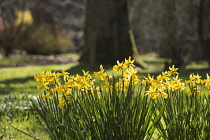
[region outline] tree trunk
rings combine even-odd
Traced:
[[[134,55],[134,51],[129,33],[128,11],[127,0],[88,0],[86,7],[86,21],[85,32],[85,45],[80,61],[91,65],[98,64],[115,64],[117,60],[122,61],[130,56],[133,57]]]
[[[167,1],[163,0],[162,3],[163,14],[162,15],[162,27],[161,25],[162,31],[162,38],[160,48],[160,55],[161,57],[170,58],[173,54],[173,50],[175,49],[177,41],[176,36],[176,25],[175,8],[175,0]]]
[[[200,51],[201,55],[201,58],[208,61],[208,62],[210,66],[210,59],[209,55],[210,49],[210,2],[205,0],[200,0],[198,14],[198,33],[199,45],[198,50],[202,50]]]
[[[161,41],[160,50],[159,52],[161,57],[167,58],[171,61],[167,61],[165,66],[168,70],[168,66],[173,65],[174,65],[177,67],[182,67],[183,63],[184,64],[182,56],[182,51],[178,43],[177,30],[177,25],[176,8],[176,0],[172,0],[168,1],[163,0],[162,3],[163,7],[162,24],[162,37]]]
[[[198,23],[198,29],[197,27],[198,31],[198,37],[199,45],[197,49],[197,52],[198,58],[203,59],[202,52],[204,44],[204,40],[203,25],[204,27],[203,23],[204,17],[203,19],[204,14],[203,16],[204,8],[204,6],[205,0],[201,0],[199,1],[198,14],[198,18],[197,23],[198,21],[197,25]]]

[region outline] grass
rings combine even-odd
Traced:
[[[0,108],[0,136],[4,138],[6,140],[6,139],[25,140],[30,140],[30,138],[24,135],[13,128],[14,127],[22,130],[35,136],[39,136],[40,139],[47,139],[48,136],[43,129],[36,120],[35,118],[30,111],[31,111],[31,104],[28,97],[33,95],[30,94],[13,93],[6,95],[1,95],[0,98],[0,103],[1,101]]]
[[[99,66],[90,67],[84,64],[74,63],[70,63],[68,64],[45,65],[39,66],[12,67],[0,68],[0,121],[0,137],[2,136],[5,140],[9,139],[20,140],[28,140],[33,139],[21,133],[17,130],[12,127],[13,126],[30,134],[37,138],[46,140],[49,139],[47,133],[43,128],[37,121],[31,111],[30,103],[29,98],[33,98],[43,92],[36,89],[37,82],[35,82],[33,76],[39,74],[40,72],[50,70],[55,71],[59,71],[66,67],[71,74],[83,73],[80,71],[83,69],[86,71],[91,71],[91,72],[99,70]],[[149,54],[141,55],[140,59],[142,59],[147,65],[148,69],[146,70],[139,69],[139,77],[147,76],[148,73],[151,73],[151,75],[155,75],[160,74],[164,67],[164,59],[160,58],[154,53]],[[187,70],[181,72],[182,78],[187,79],[190,73],[198,73],[204,76],[208,71],[209,73],[207,63],[203,61],[199,63],[192,63],[187,66]],[[26,62],[31,62],[30,58],[11,58],[1,58],[0,65],[10,65],[13,63],[17,63],[22,64]],[[78,55],[72,54],[65,54],[64,57],[71,57],[78,58]],[[108,65],[105,69],[111,69]],[[197,69],[198,67],[203,69],[204,70]],[[34,63],[32,60],[32,64]]]

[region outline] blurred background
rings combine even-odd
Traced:
[[[182,67],[193,61],[205,60],[209,64],[210,60],[209,54],[210,50],[210,1],[206,0],[173,0],[169,1],[159,0],[129,0],[127,4],[128,8],[129,25],[135,39],[136,46],[140,54],[150,53],[154,53],[160,57],[166,58],[165,65],[174,64],[178,67]],[[14,54],[28,55],[32,54],[41,55],[54,55],[73,52],[74,53],[80,54],[85,46],[84,35],[86,11],[86,6],[89,1],[83,0],[4,0],[0,0],[0,50],[1,58],[10,56]],[[106,17],[101,17],[105,19]]]

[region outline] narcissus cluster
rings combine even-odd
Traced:
[[[109,74],[105,69],[104,71],[103,65],[100,65],[100,71],[94,72],[94,76],[100,76],[100,81],[104,82],[98,82],[102,85],[97,84],[95,79],[91,75],[89,71],[83,71],[83,75],[75,74],[77,75],[72,75],[65,70],[67,69],[63,69],[62,72],[50,72],[52,71],[43,72],[38,75],[34,76],[35,80],[42,83],[36,87],[39,89],[44,88],[45,90],[44,98],[52,98],[56,92],[60,95],[60,99],[59,108],[63,108],[66,103],[66,101],[71,99],[71,95],[75,92],[80,92],[84,94],[90,94],[97,95],[99,100],[102,94],[112,94],[112,92],[127,91],[135,86],[141,86],[145,88],[144,92],[147,97],[147,95],[154,99],[160,97],[167,98],[169,92],[195,92],[201,95],[201,92],[198,85],[204,86],[208,88],[208,92],[210,95],[210,78],[207,73],[206,79],[201,79],[201,76],[193,74],[189,75],[189,80],[184,81],[179,78],[178,68],[175,68],[175,66],[169,67],[169,71],[163,72],[155,78],[154,76],[150,76],[150,74],[146,77],[140,80],[137,74],[137,70],[134,64],[134,60],[131,60],[130,56],[129,59],[125,59],[125,61],[121,62],[117,61],[117,64],[113,66],[113,72],[121,72],[121,76],[117,78]]]

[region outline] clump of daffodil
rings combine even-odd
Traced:
[[[118,78],[118,79],[114,86],[116,87],[116,89],[124,90],[124,91],[128,90],[130,84],[131,85],[135,85],[139,83],[139,80],[137,75],[137,69],[136,69],[134,64],[134,60],[133,59],[132,61],[130,56],[129,59],[125,59],[125,61],[121,62],[117,61],[117,65],[114,65],[113,67],[113,71],[121,71],[122,73],[122,77]],[[104,70],[102,65],[100,65],[100,71],[98,72],[94,72],[95,77],[96,76],[101,74],[100,79],[105,82],[105,85],[102,85],[102,90],[110,91],[113,87],[110,80],[113,77],[110,75]]]
[[[128,91],[129,86],[138,84],[140,80],[138,78],[137,74],[137,70],[134,64],[134,60],[133,59],[132,61],[130,56],[129,58],[122,62],[117,61],[117,65],[113,65],[113,71],[121,71],[122,73],[121,77],[117,79],[117,80],[113,85],[113,76],[104,70],[103,65],[100,65],[100,71],[96,72],[94,72],[94,76],[100,75],[100,80],[104,82],[104,85],[97,86],[95,85],[95,81],[91,76],[88,70],[86,73],[83,69],[83,74],[82,76],[77,74],[75,75],[71,75],[64,69],[60,72],[50,72],[52,71],[43,72],[38,75],[34,76],[35,80],[42,83],[36,87],[39,89],[44,88],[45,90],[45,95],[43,95],[43,98],[50,98],[56,94],[54,93],[57,93],[61,96],[60,100],[60,104],[58,105],[61,109],[66,104],[66,100],[70,99],[73,90],[77,89],[81,92],[87,93],[91,92],[92,94],[96,93],[100,99],[101,95],[101,91],[109,92],[111,95],[113,88],[126,91],[127,89]]]
[[[134,61],[136,60],[131,60],[131,58],[130,56],[128,60],[126,58],[124,63],[124,61],[120,63],[121,62],[117,61],[117,65],[114,65],[113,67],[113,71],[121,71],[125,68],[129,68],[127,69],[131,68],[135,68]]]
[[[201,76],[197,74],[196,75],[194,74],[190,74],[189,79],[190,80],[186,80],[185,83],[188,84],[190,89],[187,90],[188,94],[189,93],[193,92],[199,94],[200,96],[201,92],[201,89],[198,89],[202,87],[201,85],[202,85],[208,89],[208,93],[210,96],[210,78],[208,74],[206,74],[206,79],[201,79]]]
[[[142,80],[142,86],[148,88],[148,90],[146,90],[146,95],[149,95],[152,99],[156,99],[157,97],[162,96],[163,98],[167,98],[168,96],[168,94],[167,93],[171,91],[183,91],[185,88],[185,83],[182,82],[182,78],[181,80],[178,75],[179,73],[177,72],[178,68],[175,68],[174,64],[172,67],[169,67],[169,71],[163,72],[155,78],[153,77],[155,76],[150,76],[148,73],[148,77],[144,77],[144,80]]]
[[[202,82],[201,77],[201,75],[200,77],[197,73],[197,75],[193,74],[190,74],[189,79],[190,80],[186,80],[185,83],[192,85],[190,86],[195,86],[196,84],[200,84]]]
[[[130,56],[129,59],[125,59],[125,61],[121,62],[117,61],[117,65],[113,66],[113,71],[122,71],[122,77],[118,79],[118,80],[115,85],[117,87],[115,88],[120,88],[120,89],[125,91],[128,90],[130,84],[131,85],[135,85],[139,83],[139,80],[137,75],[135,74],[137,74],[137,70],[134,64],[134,60],[133,59],[132,61]]]
[[[132,86],[137,85],[140,81],[137,75],[137,70],[134,64],[134,60],[131,60],[131,57],[121,62],[117,61],[117,64],[113,66],[113,72],[121,72],[121,76],[117,79],[113,79],[113,76],[108,73],[108,72],[104,70],[103,65],[100,65],[100,71],[94,72],[94,76],[100,75],[100,80],[104,82],[104,84],[97,87],[95,81],[90,75],[89,71],[85,72],[83,69],[83,75],[70,75],[70,73],[66,72],[66,69],[63,69],[62,72],[50,72],[52,71],[43,72],[33,78],[37,81],[42,83],[36,87],[39,89],[44,88],[46,92],[45,93],[44,98],[50,98],[56,93],[64,96],[61,97],[59,107],[62,108],[66,103],[64,99],[70,99],[73,90],[77,89],[81,92],[88,93],[97,94],[99,99],[101,97],[102,91],[112,94],[113,88],[122,91],[127,91],[131,85]],[[202,94],[197,85],[201,84],[208,88],[208,92],[210,95],[210,78],[208,74],[206,79],[202,80],[200,75],[190,74],[188,81],[187,79],[184,83],[179,77],[178,69],[173,64],[172,67],[169,67],[169,70],[162,73],[156,77],[150,75],[150,74],[141,81],[141,86],[145,88],[145,93],[153,99],[155,99],[161,96],[164,98],[168,98],[168,92],[181,92],[185,90],[187,93],[194,92],[198,94]],[[189,89],[186,88],[186,85],[189,85]]]
[[[190,80],[185,80],[185,82],[181,81],[183,80],[179,78],[179,73],[177,72],[178,68],[175,68],[174,64],[172,67],[169,67],[169,71],[162,72],[162,74],[158,75],[155,79],[154,76],[149,75],[146,77],[142,80],[142,86],[147,88],[146,93],[146,95],[148,95],[153,99],[155,99],[160,96],[167,98],[168,96],[167,94],[170,92],[180,92],[185,91],[188,93],[195,93],[199,95],[203,94],[202,93],[200,88],[201,88],[203,84],[207,89],[208,87],[208,93],[210,96],[210,78],[208,74],[207,73],[206,79],[202,80],[200,75],[196,74],[190,74],[189,79]],[[187,89],[187,84],[190,87],[188,88]]]
[[[70,73],[66,72],[66,69],[63,69],[62,72],[57,72],[57,73],[49,71],[40,73],[39,75],[34,76],[35,80],[42,83],[42,84],[37,86],[38,89],[44,88],[46,94],[42,96],[44,97],[42,98],[50,98],[56,94],[54,93],[58,93],[61,97],[60,98],[60,102],[58,106],[59,108],[63,108],[66,103],[66,100],[70,99],[72,92],[73,89],[77,89],[79,90],[88,93],[86,92],[92,91],[92,89],[94,85],[94,81],[90,75],[88,71],[86,73],[83,69],[83,74],[82,76],[77,74],[78,75],[70,75]]]
[[[188,86],[189,84],[189,89],[186,90],[187,93],[198,93],[196,94],[201,95],[201,91],[197,88],[200,88],[198,86],[199,84],[203,84],[204,81],[202,80],[200,75],[196,74],[198,75],[192,74],[190,74],[189,79],[190,80],[185,80],[185,82]]]
[[[110,84],[110,80],[112,77],[112,75],[109,75],[104,69],[102,65],[100,65],[100,71],[96,72],[94,72],[94,76],[101,75],[100,78],[101,81],[104,81],[105,85],[101,85],[101,89],[104,91],[108,91],[106,92],[112,91],[112,85]]]

